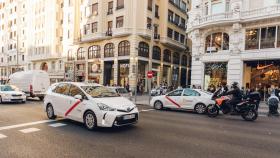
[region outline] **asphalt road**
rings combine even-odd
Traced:
[[[93,131],[89,131],[84,128],[82,124],[68,120],[60,120],[53,122],[37,122],[47,119],[39,101],[30,101],[25,104],[0,104],[0,158],[39,158],[52,157],[59,158],[63,157],[72,158],[131,158],[135,157],[146,158],[211,158],[262,158],[266,157],[273,158],[280,158],[280,118],[275,118],[261,117],[255,122],[246,122],[237,116],[223,116],[213,119],[203,115],[199,115],[187,112],[177,111],[144,111],[140,113],[140,119],[137,125],[119,128],[104,128]],[[139,109],[150,109],[146,106],[140,106]]]

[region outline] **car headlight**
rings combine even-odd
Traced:
[[[100,110],[105,111],[115,111],[116,109],[109,106],[105,104],[101,103],[97,103],[98,106]]]

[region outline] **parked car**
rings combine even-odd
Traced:
[[[49,119],[54,119],[58,116],[74,120],[79,122],[84,123],[87,129],[92,130],[97,127],[105,127],[120,126],[129,125],[137,123],[139,114],[138,109],[132,102],[125,98],[118,95],[118,94],[107,87],[102,86],[98,84],[83,83],[71,82],[62,82],[53,84],[48,90],[44,100],[44,107],[43,107],[46,112]]]
[[[39,97],[41,101],[44,98],[46,91],[50,85],[50,79],[48,73],[44,71],[40,70],[33,70],[31,71],[25,71],[17,72],[11,75],[10,75],[8,84],[17,86],[20,90],[24,92],[28,97]]]
[[[122,87],[107,87],[113,90],[115,92],[121,96],[126,98],[130,100],[131,100],[131,93],[129,91],[128,92],[126,88]]]
[[[9,102],[18,102],[25,103],[26,101],[26,95],[21,91],[19,91],[19,89],[17,87],[9,85],[0,85],[0,103]]]
[[[167,93],[168,87],[166,86],[160,86],[162,87],[153,88],[151,91],[151,96],[154,96],[163,95]]]
[[[153,97],[150,103],[150,106],[154,107],[155,109],[160,110],[164,108],[179,109],[191,110],[197,113],[202,114],[206,112],[206,107],[211,104],[215,104],[215,103],[212,99],[212,94],[204,91],[203,90],[186,88],[187,89],[178,89],[170,92],[165,95]]]

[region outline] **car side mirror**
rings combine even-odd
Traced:
[[[84,98],[80,95],[75,95],[74,98],[80,100],[82,100]]]

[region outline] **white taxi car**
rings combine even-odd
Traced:
[[[123,87],[107,87],[111,89],[121,96],[126,98],[130,100],[131,100],[131,93],[127,91],[127,89]]]
[[[18,102],[25,103],[26,101],[26,96],[24,92],[20,91],[17,87],[10,85],[0,85],[0,103],[9,102]]]
[[[97,127],[104,127],[121,126],[133,124],[137,123],[139,115],[138,108],[130,101],[124,97],[120,97],[117,93],[106,87],[102,86],[98,84],[80,83],[74,82],[62,82],[53,84],[48,90],[45,97],[44,102],[44,109],[46,112],[49,119],[54,119],[59,116],[71,119],[85,124],[86,128],[92,130]]]
[[[197,113],[202,114],[206,112],[206,107],[210,104],[215,104],[215,102],[210,98],[212,98],[212,94],[198,89],[191,89],[187,88],[185,89],[178,89],[170,92],[165,95],[153,97],[150,103],[150,106],[154,107],[155,109],[160,110],[164,108],[180,109],[191,110]]]

